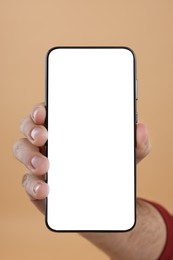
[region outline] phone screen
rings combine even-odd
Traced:
[[[47,56],[47,93],[46,97],[48,137],[47,153],[50,163],[50,168],[46,178],[50,188],[46,207],[46,222],[49,228],[56,231],[125,231],[131,229],[135,223],[135,186],[135,164],[135,84],[136,80],[135,71],[135,60],[134,53],[129,49],[125,47],[58,47],[50,50]]]

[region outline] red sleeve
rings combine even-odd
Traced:
[[[167,230],[167,239],[163,250],[161,255],[160,256],[159,260],[173,260],[173,215],[170,214],[165,208],[158,204],[154,202],[148,201],[147,202],[153,205],[159,211],[165,222]]]

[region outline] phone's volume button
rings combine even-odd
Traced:
[[[136,125],[138,122],[138,112],[136,112]]]
[[[138,80],[136,78],[135,87],[135,92],[136,100],[138,100]]]

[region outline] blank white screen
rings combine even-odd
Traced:
[[[135,217],[135,169],[134,144],[134,57],[131,51],[125,48],[57,48],[50,52],[48,58],[48,156],[50,163],[50,169],[48,173],[48,182],[50,189],[47,202],[47,223],[51,229],[62,231],[80,231],[84,230],[93,231],[103,230],[107,231],[112,230],[128,230],[134,225]]]

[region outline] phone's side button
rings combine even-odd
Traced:
[[[135,90],[136,96],[136,100],[138,100],[138,80],[136,78]]]
[[[138,113],[136,111],[136,125],[138,122]]]

